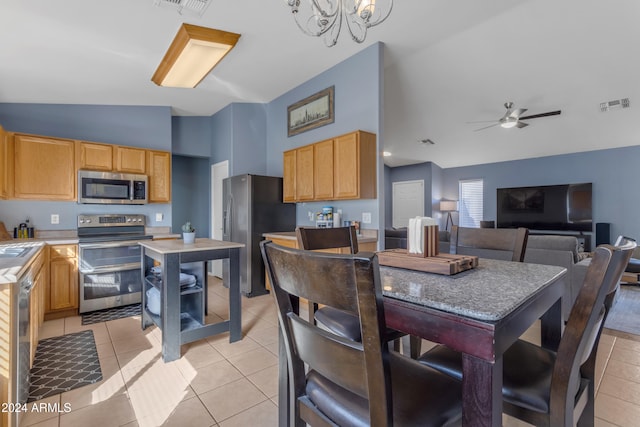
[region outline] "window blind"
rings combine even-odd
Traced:
[[[462,227],[479,227],[480,222],[483,218],[483,179],[473,179],[469,180],[459,180],[459,225]]]

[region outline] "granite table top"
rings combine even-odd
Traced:
[[[481,258],[478,267],[450,276],[416,271],[398,268],[381,266],[380,273],[384,296],[413,303],[483,321],[497,321],[505,317],[530,297],[567,274],[564,267],[494,260]]]

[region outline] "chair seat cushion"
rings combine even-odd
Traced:
[[[395,426],[447,426],[460,425],[461,417],[461,383],[413,360],[391,351],[389,355],[393,402],[393,418]],[[350,392],[330,381],[315,371],[310,371],[307,376],[306,394],[309,399],[323,413],[339,426],[370,426],[369,417],[368,400]]]
[[[632,258],[629,261],[625,270],[627,272],[636,273],[640,273],[640,259]]]
[[[316,322],[332,332],[338,335],[356,342],[361,342],[361,332],[360,323],[358,317],[350,312],[326,306],[318,309],[315,314],[315,318]],[[386,334],[386,342],[400,338],[406,334],[387,327]]]
[[[525,341],[519,339],[506,351],[503,357],[503,386],[502,390],[504,400],[515,405],[543,413],[549,413],[549,406],[551,378],[555,361],[555,353]],[[418,359],[419,362],[460,380],[462,379],[462,354],[441,345],[435,347],[424,354]]]

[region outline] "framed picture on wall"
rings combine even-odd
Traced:
[[[334,114],[334,86],[331,86],[287,107],[288,127],[288,137],[292,136],[318,127],[333,123],[335,119]]]

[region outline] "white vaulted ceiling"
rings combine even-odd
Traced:
[[[232,102],[268,102],[377,41],[385,43],[384,149],[393,153],[386,161],[391,166],[427,161],[450,167],[632,145],[640,141],[638,113],[640,64],[636,45],[640,37],[640,5],[634,0],[595,2],[539,0],[397,0],[388,21],[371,29],[363,46],[355,43],[344,33],[334,48],[326,48],[322,40],[302,35],[283,0],[214,0],[201,19],[181,15],[171,8],[155,6],[153,0],[65,1],[34,0],[5,2],[0,8],[0,102],[74,104],[171,106],[174,115],[210,116]],[[196,89],[159,88],[150,79],[182,21],[243,34],[237,46]],[[477,133],[468,121],[497,119],[504,113],[503,102],[512,100],[517,108],[528,108],[527,115],[560,109],[562,115],[531,120],[525,129],[505,129],[494,127]],[[630,97],[631,108],[600,113],[600,102]],[[427,146],[417,141],[428,138],[437,144]],[[367,70],[363,70],[363,91],[367,86]]]

